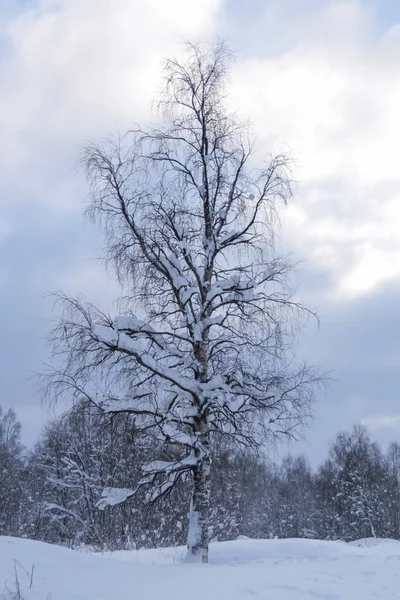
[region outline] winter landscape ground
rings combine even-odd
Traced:
[[[348,544],[343,542],[331,542],[301,539],[271,540],[253,540],[247,539],[211,544],[210,565],[186,564],[181,560],[186,551],[181,548],[117,552],[107,555],[84,553],[40,542],[0,536],[0,589],[15,589],[15,575],[17,571],[22,595],[25,600],[103,600],[188,600],[243,600],[255,597],[273,600],[359,600],[400,598],[400,542],[389,540],[362,540]],[[33,584],[29,588],[33,565]]]

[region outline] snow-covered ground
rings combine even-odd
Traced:
[[[246,600],[256,597],[271,600],[337,600],[400,599],[400,543],[389,540],[378,540],[373,546],[367,541],[360,541],[360,545],[309,540],[243,540],[211,544],[210,565],[182,564],[183,548],[178,548],[114,553],[110,555],[93,555],[33,541],[14,538],[0,537],[0,589],[13,588],[17,571],[24,599],[45,600],[51,596],[51,600]],[[29,587],[33,564],[33,585]]]

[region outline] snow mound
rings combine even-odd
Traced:
[[[142,600],[219,600],[249,600],[250,596],[274,600],[345,600],[381,598],[400,599],[398,580],[400,545],[392,540],[382,540],[374,546],[300,539],[282,540],[255,540],[247,539],[211,544],[210,565],[183,564],[184,548],[172,548],[119,552],[108,555],[82,553],[35,541],[0,536],[0,599],[4,588],[15,589],[15,573],[17,573],[24,600],[46,600],[50,593],[53,600],[131,600],[135,598]]]
[[[375,538],[371,537],[369,538],[364,538],[350,542],[349,541],[349,545],[360,547],[372,547],[384,544],[394,544],[398,546],[400,552],[400,541],[394,539],[386,538]]]
[[[211,543],[209,562],[215,565],[229,565],[244,564],[261,561],[312,560],[322,560],[337,559],[349,554],[354,556],[354,549],[350,548],[343,542],[333,542],[305,539],[280,539],[268,540],[245,538],[233,541]],[[186,552],[185,547],[176,547],[174,548],[161,548],[149,550],[129,551],[119,551],[108,554],[111,558],[126,562],[134,562],[143,564],[160,565],[174,564],[183,562]]]

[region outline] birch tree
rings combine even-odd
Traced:
[[[229,112],[224,91],[230,55],[222,42],[211,45],[189,45],[184,59],[168,59],[164,66],[164,92],[159,103],[159,127],[149,130],[139,128],[85,149],[83,160],[92,194],[87,214],[104,228],[107,265],[114,269],[123,290],[119,316],[112,317],[79,299],[62,296],[65,314],[54,334],[55,352],[65,360],[54,378],[58,395],[71,388],[110,415],[126,413],[134,416],[137,430],[153,430],[166,447],[174,449],[173,460],[156,460],[142,466],[144,476],[134,489],[105,489],[100,507],[125,501],[143,486],[148,486],[148,501],[167,495],[182,478],[192,484],[188,539],[188,559],[208,561],[210,471],[212,467],[211,442],[215,433],[238,445],[258,448],[274,436],[293,435],[309,414],[317,377],[313,369],[296,363],[293,344],[296,327],[308,312],[295,298],[289,286],[290,262],[275,251],[274,242],[278,208],[291,197],[289,159],[281,153],[256,167],[250,129]]]

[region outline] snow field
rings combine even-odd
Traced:
[[[400,599],[400,543],[391,540],[361,541],[351,544],[294,539],[290,540],[241,540],[211,544],[210,565],[195,565],[182,562],[185,552],[184,548],[174,548],[118,552],[106,555],[83,553],[35,541],[0,536],[0,595],[6,587],[13,589],[16,571],[24,600],[45,600],[51,596],[51,600],[246,600],[253,598],[273,600],[309,600],[314,599],[337,600]],[[33,585],[29,587],[33,564]]]

